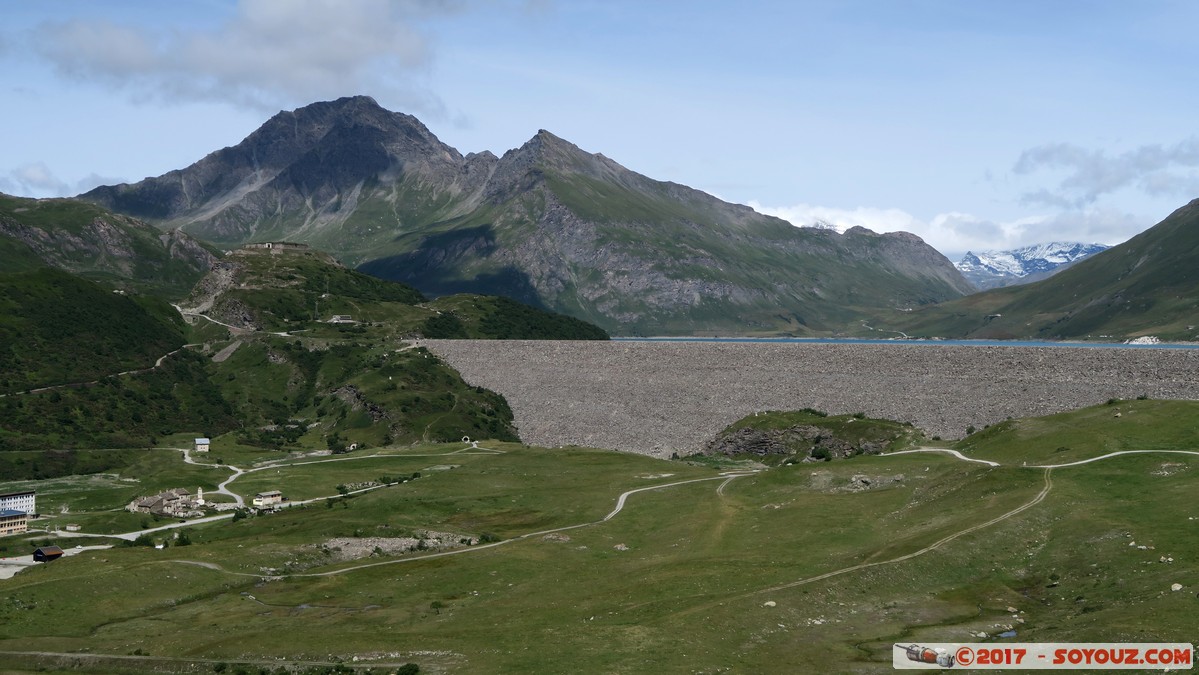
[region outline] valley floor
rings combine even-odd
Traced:
[[[70,667],[86,672],[206,672],[222,663],[319,665],[343,662],[379,669],[419,661],[423,672],[564,672],[585,666],[600,672],[888,672],[891,644],[908,641],[978,641],[1015,629],[1021,641],[1185,641],[1199,581],[1199,538],[1193,533],[1193,467],[1199,465],[1199,451],[1186,449],[1077,450],[1040,457],[935,448],[757,470],[731,464],[721,468],[594,450],[543,450],[514,444],[475,443],[391,449],[368,455],[261,463],[238,471],[228,489],[244,497],[273,484],[307,502],[272,514],[190,527],[192,546],[91,550],[2,580],[6,599],[0,603],[0,654],[20,667]],[[482,535],[479,543],[443,551],[368,554],[357,560],[332,557],[320,542],[411,534],[423,528]],[[171,472],[229,474],[229,467],[182,462],[178,451],[162,450],[142,478]],[[87,495],[47,490],[44,510],[86,519]],[[382,474],[421,476],[349,496],[333,489]],[[112,484],[96,480],[91,498],[102,504]],[[1146,402],[1124,414],[1154,414]]]

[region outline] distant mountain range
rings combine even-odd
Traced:
[[[1006,251],[986,251],[978,253],[968,252],[955,266],[964,277],[980,289],[986,289],[1033,282],[1046,278],[1064,269],[1070,265],[1109,248],[1101,244],[1091,244],[1055,242],[1024,247]]]
[[[1167,340],[1199,341],[1199,199],[1179,209],[1158,224],[1126,242],[1081,260],[1047,279],[1033,283],[990,290],[896,317],[892,326],[912,336],[928,336],[1015,339],[1024,338],[1055,339],[1071,338],[1124,339],[1150,335]]]
[[[414,117],[385,110],[368,97],[351,97],[279,113],[237,145],[213,153],[189,167],[133,184],[99,187],[81,198],[229,247],[258,240],[307,242],[374,276],[411,283],[429,296],[465,292],[498,294],[588,320],[616,334],[775,333],[812,334],[842,331],[883,308],[909,309],[962,296],[974,290],[949,261],[913,234],[877,234],[858,227],[844,232],[799,227],[687,187],[642,176],[599,154],[591,154],[544,130],[499,158],[489,152],[465,155],[444,144]]]

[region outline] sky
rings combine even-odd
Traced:
[[[1145,0],[813,0],[721,2],[694,0],[196,0],[185,2],[114,0],[0,0],[0,192],[34,197],[71,196],[101,184],[132,182],[185,167],[217,149],[236,144],[276,112],[349,95],[368,94],[386,108],[415,115],[443,141],[465,153],[489,150],[501,155],[544,129],[651,178],[678,182],[805,226],[820,220],[837,226],[913,232],[950,257],[1060,240],[1120,244],[1199,195],[1199,87],[1191,86],[1199,59],[1199,2]]]

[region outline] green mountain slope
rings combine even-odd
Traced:
[[[27,199],[0,194],[0,268],[7,272],[16,272],[42,266],[54,267],[131,290],[146,290],[177,297],[183,295],[210,267],[217,257],[198,241],[178,230],[164,231],[144,222],[111,212],[94,204],[70,199]]]
[[[107,455],[84,449],[148,447],[173,434],[224,436],[241,445],[280,450],[328,448],[341,452],[348,446],[457,440],[463,436],[518,441],[509,407],[500,395],[465,383],[459,374],[424,349],[403,348],[397,338],[418,335],[425,322],[436,317],[454,318],[476,334],[540,335],[582,322],[552,315],[547,329],[534,320],[544,314],[528,308],[506,308],[504,300],[470,297],[452,299],[441,310],[418,306],[424,299],[415,289],[345,269],[322,253],[306,249],[244,251],[216,264],[189,299],[207,301],[207,311],[241,322],[234,327],[182,306],[189,324],[164,299],[113,290],[49,266],[18,274],[0,275],[0,450],[33,453],[0,461],[14,476],[43,477],[66,471],[105,470],[129,459],[124,454]],[[314,304],[346,314],[338,324],[311,318]]]
[[[56,269],[45,268],[26,273],[0,275],[0,394],[40,387],[88,381],[111,373],[151,367],[157,358],[182,346],[185,342],[183,323],[165,302],[150,298],[115,293],[96,284]]]
[[[488,152],[465,155],[439,141],[416,118],[384,110],[367,97],[353,97],[279,113],[238,145],[218,151],[189,167],[131,185],[102,186],[83,198],[224,244],[284,240],[309,243],[372,275],[408,283],[435,297],[463,292],[503,296],[579,318],[616,333],[788,332],[806,334],[841,331],[881,308],[911,308],[960,296],[972,289],[949,261],[911,234],[874,234],[859,228],[845,234],[797,227],[681,185],[652,180],[544,131],[499,158]]]
[[[1046,280],[1029,285],[995,290],[931,307],[895,321],[900,329],[914,335],[991,338],[1076,338],[1099,337],[1126,338],[1150,335],[1173,340],[1199,340],[1199,199],[1179,209],[1158,224],[1126,242],[1087,259]]]
[[[326,254],[303,244],[273,244],[271,248],[254,245],[233,251],[201,281],[179,307],[188,316],[202,316],[233,327],[248,330],[304,332],[305,337],[371,336],[388,339],[407,337],[498,339],[607,339],[607,334],[596,326],[574,318],[531,307],[499,296],[455,295],[428,301],[418,290],[406,284],[383,280],[345,267]]]

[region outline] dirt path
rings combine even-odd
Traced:
[[[844,574],[868,568],[899,563],[912,559],[933,551],[958,538],[1006,520],[1042,502],[1052,489],[1051,469],[1046,468],[1044,474],[1044,487],[1032,500],[1010,511],[990,520],[967,528],[949,535],[917,551],[891,559],[860,564],[847,567],[822,574],[779,585],[752,591],[735,597],[734,599],[783,590],[820,581]]]
[[[168,358],[187,348],[199,346],[199,343],[186,344],[179,348],[158,357],[152,366],[144,368],[127,370],[103,376],[94,380],[41,387],[7,394],[0,394],[0,398],[11,396],[34,394],[69,388],[80,388],[94,385],[104,380],[116,377],[146,373],[161,367]]]
[[[625,508],[628,497],[641,492],[656,490],[688,484],[722,479],[721,487],[736,478],[753,474],[755,472],[733,473],[727,472],[717,476],[680,481],[628,490],[619,495],[614,509],[602,519],[573,525],[527,533],[510,539],[440,552],[352,566],[326,572],[289,574],[291,578],[307,577],[312,578],[334,576],[368,568],[412,562],[475,552],[551,534],[597,525],[610,521]],[[195,561],[165,561],[199,565],[231,574],[259,577],[264,576],[226,570],[212,563],[202,563]],[[457,451],[434,456],[445,456],[445,454],[459,454],[463,451]]]
[[[888,455],[898,455],[916,453],[946,453],[952,455],[960,460],[985,464],[994,467],[1001,466],[998,462],[987,460],[971,458],[964,456],[961,452],[951,449],[922,447],[909,450],[886,453]]]

